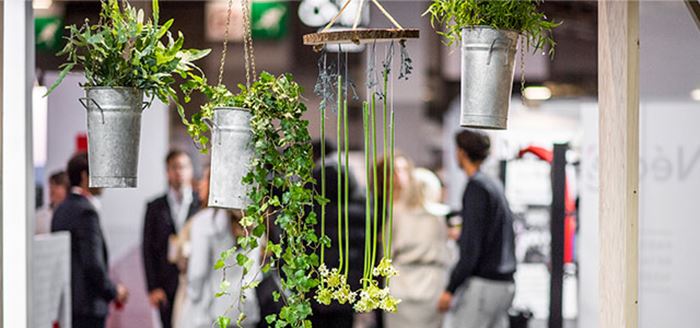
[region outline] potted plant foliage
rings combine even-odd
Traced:
[[[456,43],[461,44],[462,57],[461,76],[461,112],[460,125],[466,127],[505,129],[507,125],[507,117],[512,89],[514,69],[514,60],[517,49],[518,38],[521,37],[521,54],[525,51],[524,42],[535,51],[548,49],[550,55],[553,55],[555,43],[551,35],[552,29],[560,24],[549,20],[538,8],[543,0],[502,0],[498,1],[480,0],[433,0],[426,13],[430,15],[431,25],[440,24],[444,30],[437,33],[443,37],[446,44],[451,45]]]
[[[67,55],[67,62],[62,65],[59,77],[47,93],[52,92],[72,69],[77,68],[84,70],[86,81],[82,85],[87,95],[79,100],[87,110],[88,142],[91,187],[136,187],[140,133],[141,112],[151,104],[144,101],[144,94],[151,100],[156,97],[165,103],[175,101],[182,116],[183,111],[174,88],[177,76],[185,77],[189,71],[200,70],[192,63],[207,55],[210,50],[183,49],[184,36],[179,32],[176,39],[169,30],[173,22],[173,18],[160,25],[158,0],[152,2],[152,19],[145,20],[143,11],[132,7],[127,1],[107,0],[102,2],[100,19],[95,25],[86,20],[82,26],[68,26],[69,34],[66,45],[57,55]]]
[[[195,90],[201,91],[210,101],[186,122],[189,132],[195,141],[205,147],[209,141],[205,134],[212,129],[212,183],[221,178],[215,178],[216,151],[224,151],[240,158],[226,164],[226,183],[239,184],[237,192],[246,191],[244,211],[241,225],[245,231],[245,236],[238,239],[234,247],[222,254],[214,269],[226,270],[237,264],[245,269],[240,296],[244,295],[243,290],[255,287],[259,281],[256,277],[273,269],[279,271],[282,291],[274,293],[274,298],[284,303],[281,312],[266,318],[269,324],[276,327],[308,327],[311,308],[309,295],[318,284],[315,271],[320,262],[315,251],[321,241],[314,229],[317,222],[315,214],[308,210],[318,201],[324,201],[314,191],[313,165],[311,143],[307,120],[301,118],[308,108],[302,103],[302,88],[287,74],[277,76],[264,72],[247,87],[239,84],[240,92],[234,95],[221,84],[214,87],[207,85],[206,79],[194,75],[183,86],[188,102],[190,93]],[[254,256],[260,256],[252,251],[264,243],[265,252],[261,272],[249,272]],[[271,225],[278,227],[279,239],[263,242]],[[216,324],[220,327],[228,327],[232,320],[222,313]],[[231,282],[223,280],[219,296],[228,294]],[[230,136],[222,137],[225,129],[232,129]],[[239,323],[246,318],[244,312],[236,319]],[[228,259],[235,255],[234,264]],[[218,192],[212,187],[210,193]]]
[[[189,102],[191,93],[198,90],[207,98],[207,102],[190,119],[185,121],[189,133],[200,149],[205,152],[211,149],[211,159],[210,170],[211,178],[208,205],[212,207],[232,209],[244,209],[251,203],[248,195],[249,187],[242,182],[244,177],[248,174],[253,154],[253,149],[251,143],[253,132],[251,128],[251,110],[246,107],[247,89],[241,85],[241,93],[233,94],[223,83],[213,87],[207,83],[206,77],[190,74],[190,78],[181,86],[185,96],[185,102]],[[207,131],[211,131],[211,143],[207,135]]]

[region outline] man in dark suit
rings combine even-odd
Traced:
[[[167,176],[169,188],[166,194],[148,203],[145,217],[142,248],[150,305],[159,309],[163,328],[171,328],[173,305],[177,289],[179,272],[177,266],[168,260],[169,240],[172,235],[176,235],[183,227],[185,223],[200,207],[197,194],[193,190],[192,186],[193,174],[192,162],[188,154],[179,150],[171,150],[166,157]]]
[[[70,232],[71,242],[71,272],[72,322],[74,328],[99,328],[104,327],[109,308],[109,303],[113,300],[118,303],[124,304],[128,296],[126,288],[121,285],[115,285],[108,276],[108,254],[94,201],[94,195],[99,194],[99,190],[89,189],[89,171],[87,154],[81,153],[76,155],[69,161],[67,169],[71,187],[71,193],[57,208],[53,216],[51,227],[51,232],[64,231]]]

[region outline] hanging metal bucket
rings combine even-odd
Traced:
[[[140,134],[142,110],[151,105],[143,101],[143,91],[135,88],[115,87],[92,87],[86,89],[86,97],[80,98],[80,102],[87,110],[88,142],[89,174],[89,186],[103,188],[132,188],[137,187],[137,176]]]
[[[205,123],[209,126],[212,134],[211,147],[210,187],[208,205],[212,207],[231,209],[245,209],[250,203],[248,196],[249,186],[242,182],[243,178],[248,174],[253,153],[252,140],[252,133],[250,125],[251,115],[250,111],[242,108],[228,107],[214,108],[213,121],[206,119]]]
[[[461,109],[460,126],[465,127],[470,127],[492,129],[506,129],[508,114],[513,82],[515,53],[519,34],[513,31],[499,30],[483,26],[475,26],[462,30],[461,93]]]

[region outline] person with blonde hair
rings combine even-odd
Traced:
[[[438,177],[427,169],[415,168],[409,159],[402,155],[397,155],[394,162],[394,213],[393,224],[392,261],[400,275],[391,279],[389,286],[392,294],[401,300],[395,313],[385,314],[384,319],[385,326],[389,328],[408,327],[441,327],[443,315],[437,311],[437,303],[441,292],[447,284],[447,273],[449,262],[447,227],[444,217],[447,211],[444,205],[439,204],[441,196],[441,185]]]

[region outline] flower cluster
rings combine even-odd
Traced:
[[[347,277],[344,275],[336,268],[328,270],[324,263],[319,266],[319,272],[321,279],[320,287],[318,289],[315,298],[317,302],[324,305],[329,305],[333,299],[334,300],[341,304],[351,304],[355,302],[357,295],[356,293],[352,291],[347,281]]]
[[[378,308],[388,312],[396,312],[397,306],[401,301],[390,295],[389,287],[379,288],[377,281],[371,280],[369,284],[360,291],[360,299],[355,303],[354,308],[357,312],[369,312]]]
[[[392,259],[382,258],[378,266],[374,268],[372,272],[374,277],[379,277],[390,278],[398,275],[397,271],[392,265]]]

